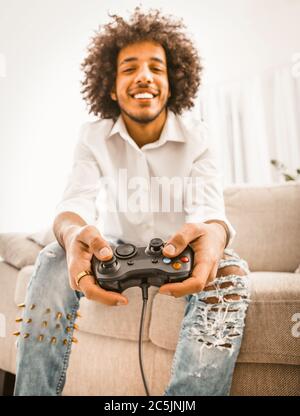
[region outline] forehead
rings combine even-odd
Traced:
[[[164,48],[158,43],[151,41],[143,41],[135,43],[126,46],[121,49],[118,55],[118,65],[120,65],[133,60],[137,61],[152,60],[160,60],[166,64],[166,56]]]

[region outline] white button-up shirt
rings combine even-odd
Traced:
[[[159,139],[140,148],[128,133],[121,115],[115,123],[110,118],[84,124],[81,129],[79,141],[75,150],[73,168],[61,202],[57,205],[56,214],[66,211],[74,212],[82,217],[86,222],[97,226],[104,238],[110,241],[121,240],[138,245],[147,245],[151,238],[159,237],[166,241],[185,223],[197,223],[214,219],[224,221],[229,228],[231,241],[235,233],[225,214],[221,176],[218,172],[216,158],[209,142],[207,132],[203,123],[193,120],[188,121],[168,110],[167,119]]]

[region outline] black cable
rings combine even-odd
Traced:
[[[148,287],[149,287],[148,283],[143,283],[141,287],[142,288],[143,304],[141,318],[140,322],[139,339],[139,359],[140,369],[146,394],[148,396],[150,396],[147,384],[145,377],[143,368],[142,353],[142,339],[143,331],[144,321],[146,314],[147,303],[148,297]]]

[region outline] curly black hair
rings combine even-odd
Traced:
[[[201,79],[202,67],[199,55],[191,40],[182,31],[186,27],[182,20],[175,20],[169,16],[163,16],[160,10],[151,9],[148,13],[142,12],[140,8],[136,7],[128,23],[121,17],[114,14],[109,16],[114,20],[100,28],[88,46],[88,54],[81,65],[81,68],[84,72],[84,78],[82,82],[82,93],[88,105],[89,112],[101,118],[111,118],[116,120],[121,112],[117,102],[112,100],[110,93],[114,85],[117,71],[117,58],[120,50],[127,45],[142,41],[149,40],[159,43],[165,50],[167,61],[168,77],[171,94],[166,106],[176,114],[181,114],[183,110],[188,110],[194,106],[194,101]]]

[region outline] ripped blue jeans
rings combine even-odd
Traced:
[[[226,250],[225,258],[220,261],[218,274],[228,267],[232,267],[239,271],[243,270],[243,275],[235,274],[220,275],[198,294],[186,296],[187,303],[171,372],[171,380],[164,394],[173,396],[184,395],[229,395],[234,367],[239,351],[242,338],[245,314],[249,300],[248,287],[248,265],[233,252]],[[18,333],[16,379],[14,395],[21,396],[50,396],[61,395],[65,382],[72,342],[76,342],[73,332],[82,293],[72,290],[69,283],[65,251],[55,242],[44,248],[39,255],[28,287],[25,303],[19,307],[23,312]]]
[[[171,371],[171,380],[165,392],[167,396],[228,396],[230,391],[235,364],[240,350],[247,307],[250,302],[249,289],[249,271],[247,263],[230,249],[225,249],[223,259],[220,260],[216,279],[209,283],[202,292],[186,296],[187,303]]]

